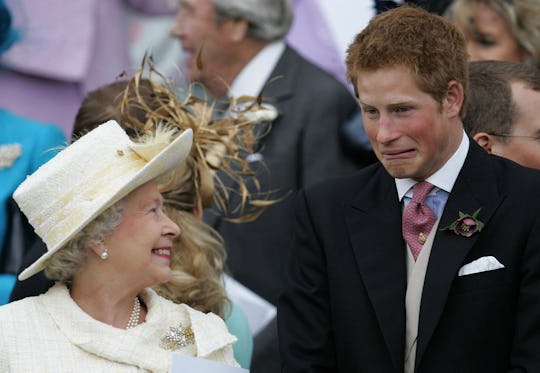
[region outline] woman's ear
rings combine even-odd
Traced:
[[[99,241],[97,242],[93,242],[89,244],[89,247],[92,252],[98,257],[103,259],[104,254],[102,253],[107,252],[107,250],[103,241]]]

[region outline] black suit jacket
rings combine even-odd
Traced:
[[[401,234],[401,210],[394,181],[381,165],[374,165],[353,176],[308,189],[298,196],[296,237],[286,276],[286,288],[278,307],[278,324],[284,372],[403,372],[404,360],[406,272],[405,244]],[[484,231],[467,238],[446,230],[436,232],[426,274],[420,308],[416,363],[416,372],[492,372],[517,371],[540,372],[540,196],[540,171],[522,168],[509,160],[488,155],[472,140],[467,158],[447,201],[439,227],[446,227],[456,219],[460,211],[471,214],[481,207],[479,219],[485,223]],[[458,277],[458,271],[463,265],[484,256],[495,256],[506,268]]]
[[[355,100],[342,84],[325,72],[311,64],[292,49],[287,47],[271,75],[263,91],[264,101],[274,105],[279,110],[279,117],[272,123],[271,130],[261,141],[258,151],[264,158],[261,164],[252,163],[263,191],[277,191],[276,197],[285,197],[283,201],[270,207],[254,223],[232,224],[205,214],[205,220],[215,227],[224,238],[228,253],[228,267],[235,278],[275,305],[282,287],[283,268],[292,236],[294,194],[302,188],[329,177],[355,172],[360,167],[343,153],[339,138],[341,124],[358,109]],[[366,162],[372,162],[370,157]]]

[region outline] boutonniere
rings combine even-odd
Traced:
[[[261,103],[263,104],[253,106],[247,110],[242,113],[244,119],[250,122],[257,123],[267,122],[271,122],[278,117],[279,112],[278,112],[277,108],[272,105],[265,103]]]
[[[472,235],[477,232],[481,232],[485,224],[477,218],[481,208],[480,208],[471,215],[464,213],[460,211],[458,219],[448,226],[441,230],[452,230],[455,234],[467,237],[473,236]]]

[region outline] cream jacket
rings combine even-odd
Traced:
[[[191,327],[194,335],[194,343],[174,350],[190,356],[196,356],[237,366],[233,356],[232,345],[237,339],[228,332],[224,322],[217,315],[201,313],[185,305],[177,305],[159,296],[151,289],[144,290],[140,295],[148,309],[145,322],[134,328],[127,330],[116,328],[96,320],[80,309],[70,296],[68,290],[64,285],[57,284],[45,294],[28,298],[0,307],[0,372],[138,372],[142,371],[168,372],[173,351],[160,347],[161,339],[170,332],[171,327]]]

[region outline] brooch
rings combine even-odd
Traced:
[[[481,209],[481,207],[472,214],[473,215],[466,214],[460,211],[459,214],[459,218],[447,227],[440,229],[443,230],[452,230],[455,234],[467,237],[471,237],[474,233],[479,232],[483,229],[484,223],[477,218],[477,217]]]
[[[20,157],[22,153],[22,146],[17,143],[15,144],[0,145],[0,169],[8,168],[12,167],[14,161]]]
[[[181,324],[177,326],[170,326],[169,330],[165,336],[161,340],[160,347],[167,350],[178,350],[189,345],[194,343],[194,336],[193,332],[191,328],[183,328]]]

